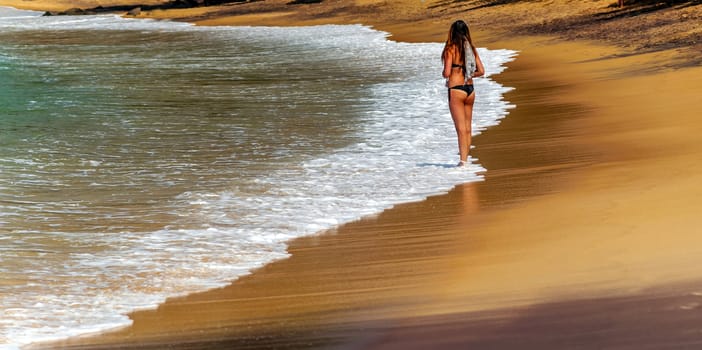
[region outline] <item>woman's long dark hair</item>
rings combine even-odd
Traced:
[[[459,56],[458,58],[460,62],[465,62],[465,50],[462,48],[466,47],[466,41],[470,44],[472,50],[473,45],[468,25],[462,20],[457,20],[450,27],[446,43],[442,53],[442,61],[445,61],[448,53],[455,49]]]

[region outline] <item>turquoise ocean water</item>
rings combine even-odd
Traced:
[[[444,192],[459,183],[481,180],[479,163],[463,169],[452,166],[457,162],[455,135],[448,111],[439,58],[441,43],[410,44],[387,41],[387,34],[363,26],[269,27],[197,27],[180,23],[125,19],[114,16],[40,17],[39,13],[0,8],[0,347],[9,349],[40,340],[56,339],[130,324],[125,314],[132,310],[153,307],[169,297],[221,286],[268,262],[287,257],[285,241],[377,213],[399,203],[413,201]],[[508,89],[487,78],[476,81],[477,99],[474,127],[476,133],[498,123],[511,106],[501,97]],[[480,50],[489,73],[496,74],[515,54],[512,50]]]

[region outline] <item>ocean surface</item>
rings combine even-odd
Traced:
[[[477,162],[459,169],[455,133],[448,110],[439,60],[442,43],[411,44],[388,41],[387,34],[359,25],[282,28],[272,27],[201,27],[165,21],[125,19],[116,16],[40,17],[40,13],[0,8],[0,349],[129,325],[129,311],[154,307],[168,297],[220,287],[266,263],[287,257],[286,241],[378,213],[395,205],[446,192],[459,183],[481,180],[482,167]],[[508,89],[488,78],[476,79],[475,134],[498,123],[511,106],[501,97]],[[489,74],[498,74],[515,55],[514,51],[479,49]]]

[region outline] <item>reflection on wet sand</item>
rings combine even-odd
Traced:
[[[463,215],[460,216],[463,224],[468,224],[473,217],[472,215],[479,211],[480,207],[480,202],[479,198],[478,185],[475,183],[470,183],[460,186],[456,187],[455,191],[461,194],[462,199],[459,207]]]

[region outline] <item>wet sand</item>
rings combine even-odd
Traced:
[[[698,141],[702,127],[696,102],[702,83],[702,67],[684,68],[687,55],[676,49],[636,54],[619,47],[555,40],[551,37],[513,37],[478,31],[474,35],[480,47],[520,49],[520,55],[497,80],[516,89],[505,97],[517,106],[500,125],[475,138],[475,154],[488,171],[483,182],[458,186],[448,194],[398,206],[383,213],[321,234],[292,241],[290,247],[291,257],[262,268],[224,288],[170,300],[157,309],[133,313],[134,325],[123,330],[51,344],[49,348],[99,349],[128,348],[150,349],[283,348],[394,349],[449,348],[532,349],[557,348],[694,348],[702,342],[699,309],[702,305],[701,236],[702,167],[699,163],[702,146]],[[443,36],[445,23],[428,18],[424,34],[409,24],[389,24],[378,28],[392,31],[397,39],[437,41]]]

